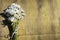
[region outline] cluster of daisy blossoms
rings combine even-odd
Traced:
[[[4,13],[8,18],[7,19],[12,22],[15,22],[19,20],[20,19],[24,18],[24,14],[25,15],[23,10],[20,6],[20,5],[14,3],[12,4],[8,7],[6,9],[4,12]]]

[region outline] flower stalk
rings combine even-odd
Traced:
[[[14,24],[13,22],[12,29],[13,32],[12,33],[11,40],[18,40],[18,35],[17,31],[18,27],[17,24],[18,26],[19,22],[15,22]],[[17,28],[16,29],[16,27],[17,27]]]

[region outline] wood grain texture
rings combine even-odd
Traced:
[[[60,40],[60,0],[0,0],[0,13],[2,13],[5,8],[12,3],[16,3],[21,5],[21,6],[24,10],[26,15],[25,16],[24,20],[20,20],[19,28],[18,33],[18,39],[21,40]],[[4,27],[1,25],[0,28],[0,32],[2,32],[0,35],[4,35],[2,34],[8,35],[9,34],[8,29],[8,27]],[[0,37],[1,40],[9,40],[6,38]],[[0,19],[2,22],[3,18],[0,17]],[[3,30],[4,30],[4,31],[3,32]],[[0,23],[1,24],[1,22]]]

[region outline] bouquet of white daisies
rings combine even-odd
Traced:
[[[6,8],[6,10],[4,10],[4,14],[7,16],[7,19],[10,22],[14,23],[12,25],[13,30],[12,31],[13,31],[12,36],[10,37],[12,40],[18,40],[16,38],[18,37],[14,36],[14,34],[17,35],[15,34],[16,32],[18,27],[17,26],[18,26],[18,22],[20,19],[24,18],[24,16],[25,15],[23,9],[20,7],[20,5],[14,3],[13,4]],[[11,38],[14,38],[14,39]],[[14,36],[14,37],[13,36]]]
[[[9,21],[14,22],[15,22],[24,17],[24,15],[25,15],[23,10],[20,6],[20,5],[14,3],[8,7],[4,12],[4,13],[8,18]]]

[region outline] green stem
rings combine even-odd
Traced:
[[[17,34],[15,34],[12,39],[13,40],[18,40],[18,38]]]
[[[14,31],[16,27],[16,25],[17,27],[19,23],[18,22],[14,22],[16,23],[13,23],[12,27],[12,31]],[[13,40],[18,40],[18,35],[19,34],[15,33],[12,39]]]

